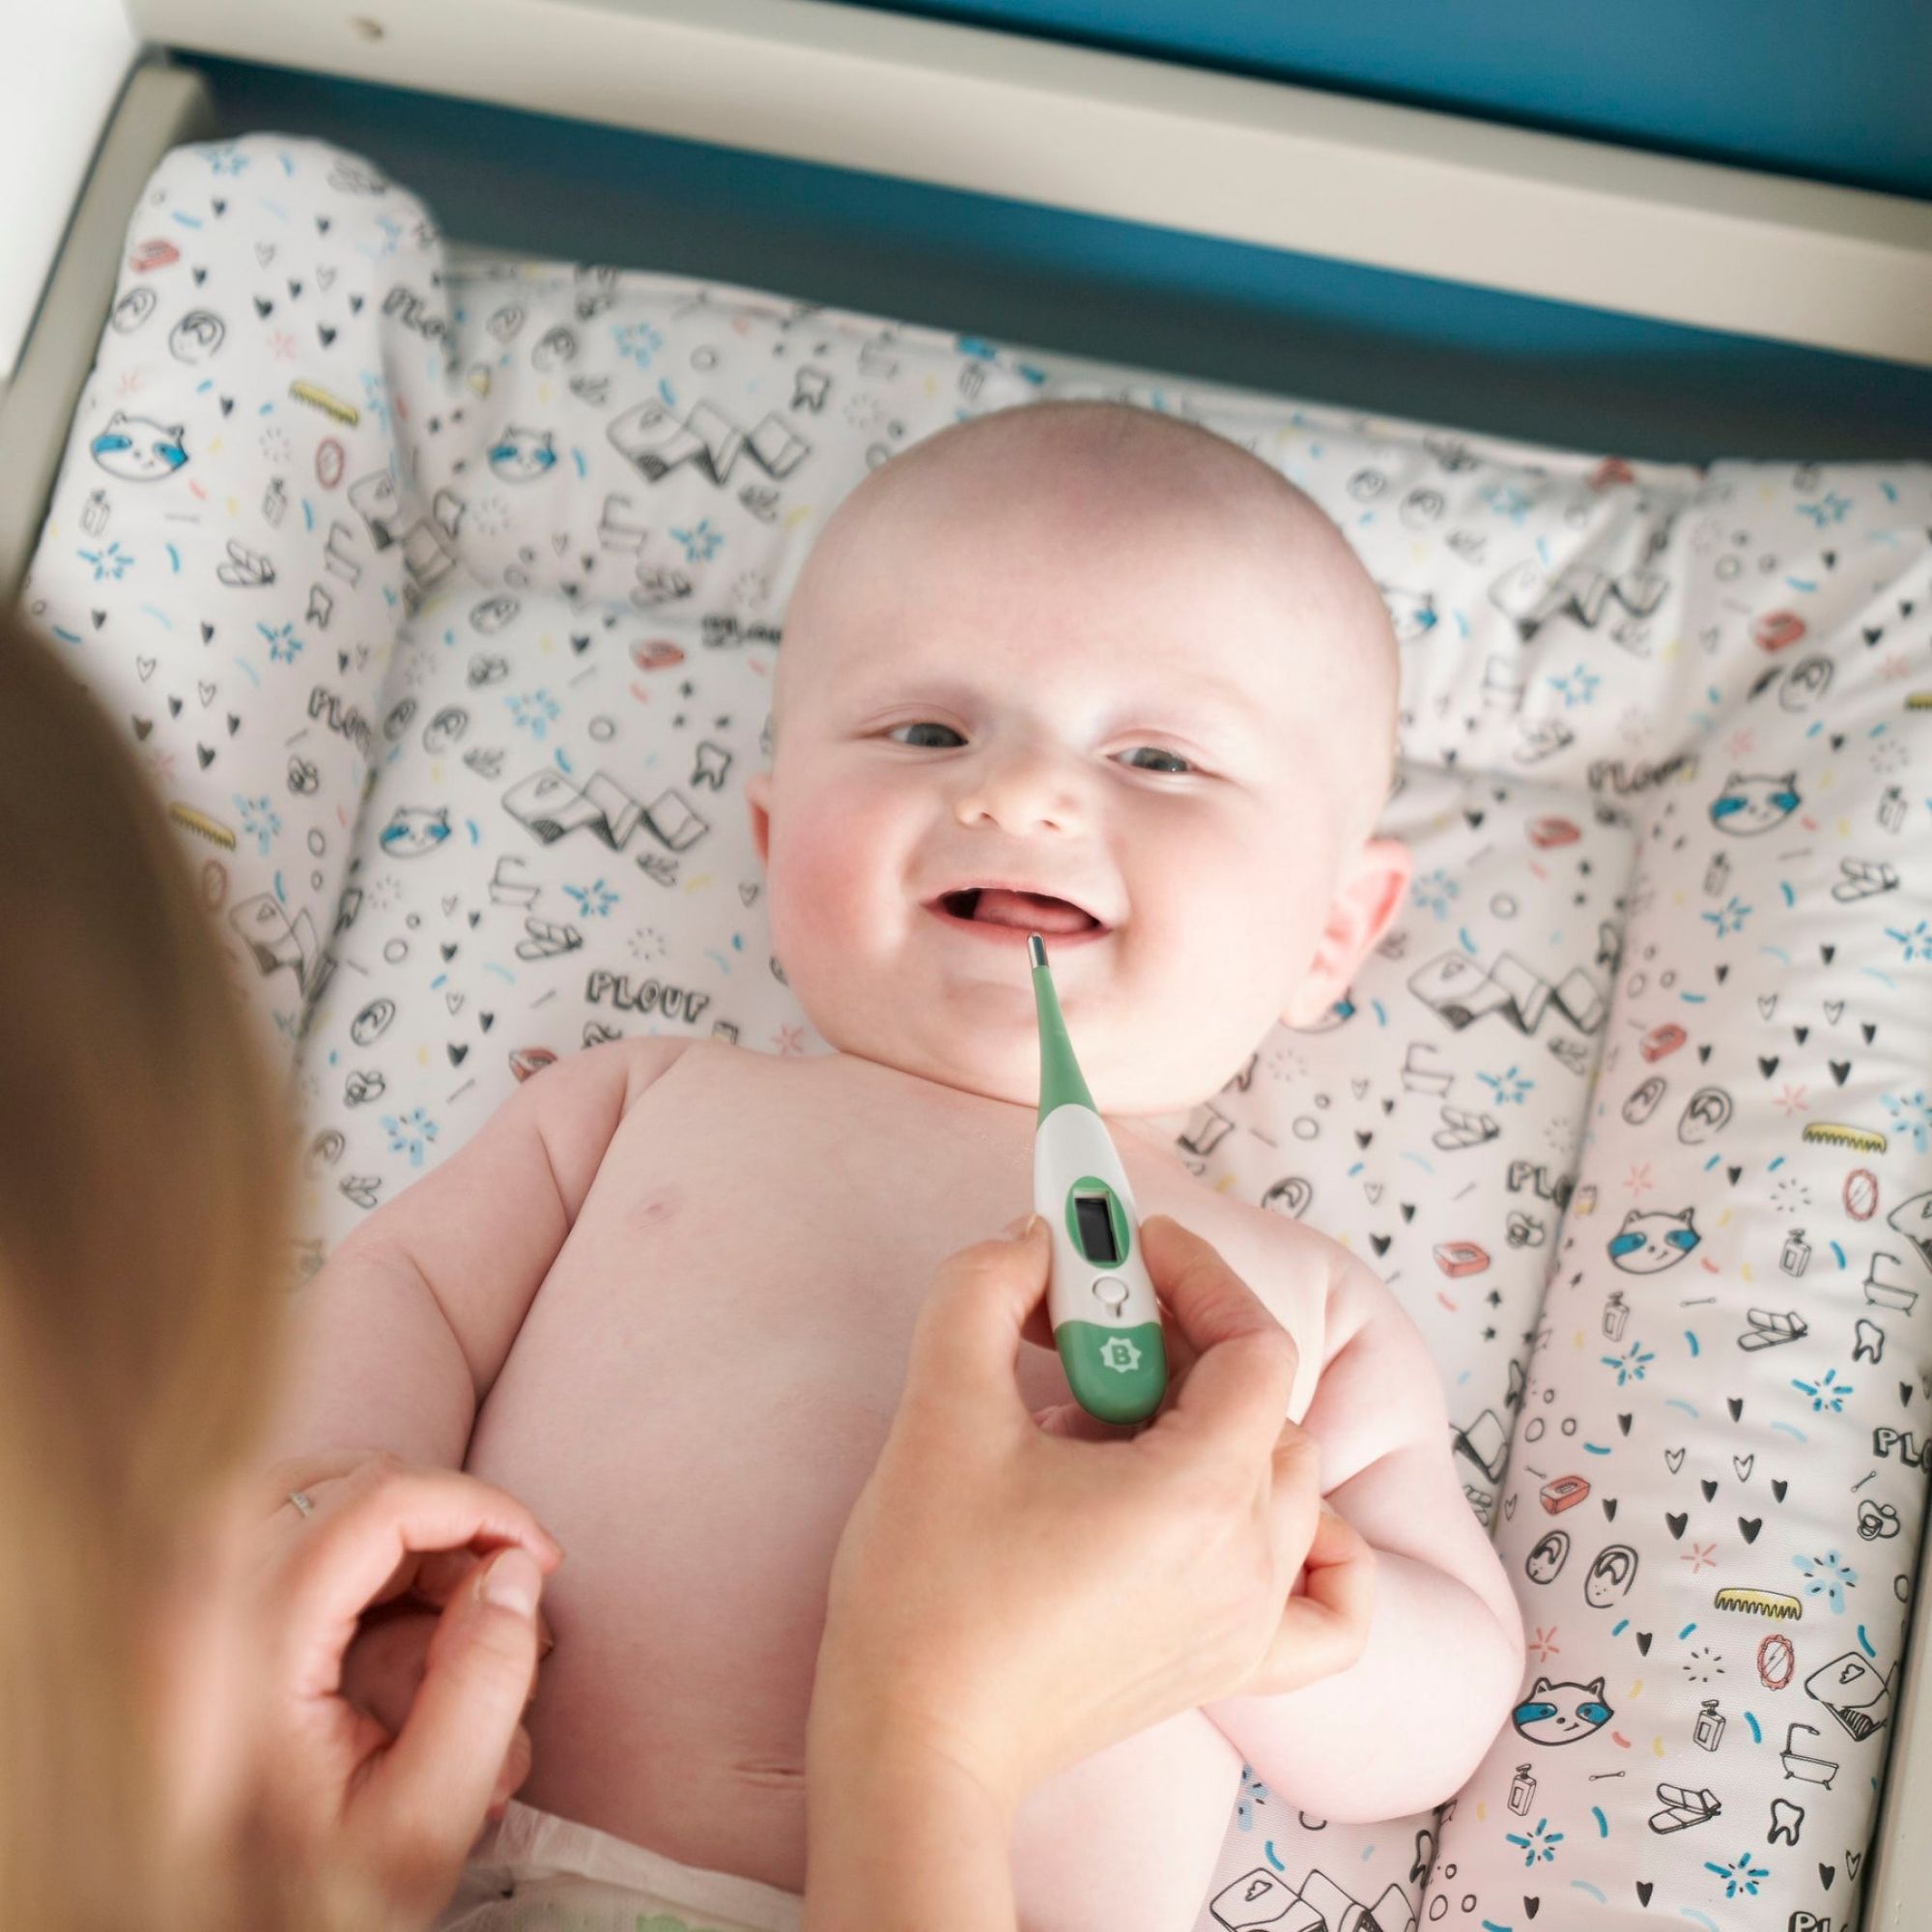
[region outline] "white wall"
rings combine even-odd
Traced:
[[[103,128],[140,45],[119,0],[0,0],[0,383],[11,377]]]

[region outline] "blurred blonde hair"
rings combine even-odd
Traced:
[[[228,969],[159,805],[113,725],[44,641],[0,602],[0,1515],[12,1559],[0,1567],[0,1915],[36,1932],[103,1932],[110,1927],[272,1928],[346,1922],[312,1891],[298,1900],[257,1817],[242,1816],[209,1871],[186,1871],[167,1837],[147,1673],[159,1593],[192,1552],[212,1495],[242,1463],[263,1427],[276,1363],[286,1260],[285,1126],[276,1091],[227,985]]]

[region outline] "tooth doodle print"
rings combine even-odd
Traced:
[[[1516,1707],[1456,1798],[1426,1817],[1329,1823],[1242,1776],[1201,1928],[1848,1928],[1857,1922],[1911,1617],[1932,1412],[1932,470],[1920,464],[1659,464],[1530,447],[1312,406],[1048,379],[998,345],[758,292],[598,267],[484,262],[456,270],[425,205],[355,155],[260,134],[167,155],[142,198],[23,599],[119,724],[165,804],[249,1009],[292,1073],[303,1117],[298,1271],[456,1147],[524,1080],[585,1043],[651,1031],[718,1038],[775,1055],[823,1051],[772,953],[743,782],[769,760],[769,689],[791,582],[831,508],[870,469],[956,419],[1054,395],[1110,395],[1200,421],[1275,464],[1328,510],[1381,587],[1403,646],[1402,759],[1380,827],[1416,855],[1408,899],[1344,999],[1307,1030],[1276,1029],[1186,1123],[1175,1151],[1203,1182],[1321,1228],[1376,1267],[1419,1323],[1444,1379],[1457,1469],[1517,1588],[1530,1647]]]

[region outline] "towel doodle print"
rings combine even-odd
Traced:
[[[1546,818],[1566,818],[1600,863],[1591,796],[1632,816],[1640,852],[1548,956],[1468,906],[1484,824],[1405,910],[1406,943],[1325,1031],[1277,1040],[1190,1128],[1189,1162],[1315,1219],[1414,1288],[1472,1378],[1451,1401],[1473,1506],[1490,1515],[1532,1631],[1521,1702],[1610,1713],[1559,1746],[1506,1721],[1489,1761],[1428,1828],[1334,1859],[1347,1828],[1293,1819],[1250,1783],[1206,1922],[1231,1923],[1225,1884],[1258,1868],[1324,1923],[1359,1904],[1384,1923],[1634,1923],[1663,1915],[1734,1926],[1850,1923],[1887,1741],[1923,1487],[1926,1240],[1927,582],[1921,474],[1721,465],[1631,517],[1627,554],[1578,553],[1569,512],[1632,497],[1613,468],[1567,500],[1439,436],[1404,447],[1283,405],[1280,455],[1361,548],[1404,631],[1405,755],[1570,794],[1511,849],[1555,876]],[[742,331],[695,283],[647,312],[604,270],[474,278],[475,320],[445,320],[435,231],[406,195],[333,150],[261,138],[169,156],[143,213],[28,591],[99,689],[118,701],[203,869],[203,893],[291,1042],[312,1009],[300,1063],[314,1188],[354,1215],[460,1142],[518,1077],[603,1032],[673,1025],[795,1051],[808,1037],[758,947],[756,879],[727,848],[724,790],[759,751],[757,696],[797,550],[781,536],[809,485],[822,508],[902,438],[1031,386],[978,347],[940,355],[883,327],[821,333],[770,400],[702,386]],[[1458,1214],[1393,1182],[1419,1158],[1469,1195]],[[803,336],[806,309],[739,311],[765,348]],[[1457,1055],[1505,1034],[1539,1065]],[[654,767],[629,754],[638,726],[649,692]],[[1345,1065],[1393,1050],[1357,1094]]]

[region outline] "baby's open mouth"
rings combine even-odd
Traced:
[[[953,917],[980,923],[994,923],[1037,931],[1045,935],[1079,933],[1094,929],[1102,923],[1072,902],[1051,895],[990,887],[962,889],[940,895],[933,905]]]

